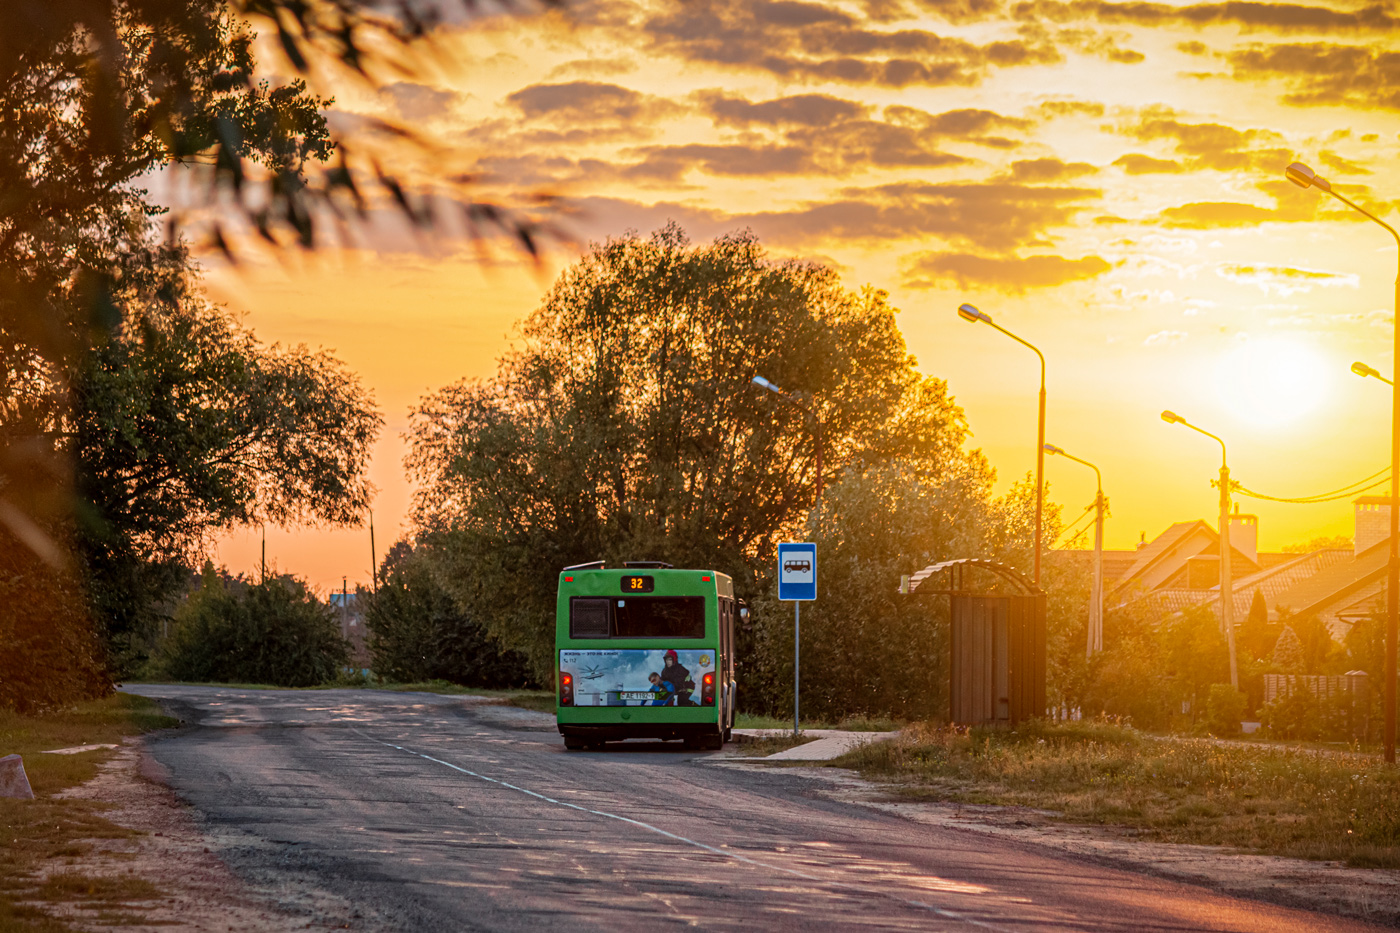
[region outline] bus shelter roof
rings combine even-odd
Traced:
[[[983,570],[993,574],[1010,584],[1016,591],[1014,595],[1038,595],[1043,591],[1014,568],[996,561],[976,558],[965,558],[940,562],[927,566],[908,578],[907,587],[900,588],[907,594],[936,595],[973,594],[972,590],[964,584],[966,570]],[[930,580],[945,571],[947,584],[943,589],[935,588],[937,580]]]

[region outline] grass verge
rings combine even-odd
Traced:
[[[1356,867],[1400,868],[1400,772],[1369,756],[1192,738],[1147,736],[1129,728],[1097,723],[1051,724],[1036,722],[1001,732],[913,726],[893,740],[864,746],[832,762],[834,766],[852,768],[873,779],[897,782],[900,796],[977,804],[1018,805],[1057,812],[1064,821],[1124,828],[1139,838],[1165,842],[1219,845],[1256,853],[1341,861]]]
[[[903,727],[903,723],[895,720],[860,717],[849,717],[835,723],[817,720],[804,720],[800,723],[803,729],[837,729],[847,731],[865,731],[880,732],[895,731]],[[741,713],[737,713],[735,727],[746,729],[791,730],[793,723],[791,718],[781,718],[770,716]]]
[[[109,917],[128,917],[122,910],[132,903],[160,896],[154,886],[140,878],[109,879],[89,877],[73,871],[51,874],[47,881],[39,882],[40,869],[90,853],[94,840],[126,838],[137,834],[101,817],[102,805],[89,801],[55,799],[54,794],[92,779],[111,752],[102,750],[69,755],[42,755],[45,750],[78,746],[119,743],[123,737],[179,724],[160,714],[153,700],[121,694],[41,716],[26,716],[0,711],[0,755],[20,753],[36,800],[0,799],[0,933],[57,933],[71,928],[47,914],[44,906],[67,902]]]

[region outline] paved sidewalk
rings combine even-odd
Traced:
[[[897,732],[862,732],[815,729],[803,729],[801,735],[816,738],[816,740],[767,756],[764,760],[816,761],[834,759],[860,745],[891,739]],[[734,734],[739,741],[785,736],[791,735],[791,730],[757,729],[735,729]]]

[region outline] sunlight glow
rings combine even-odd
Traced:
[[[1315,349],[1299,341],[1283,338],[1244,339],[1217,362],[1216,383],[1220,401],[1236,416],[1258,426],[1277,426],[1291,423],[1319,407],[1326,400],[1331,384],[1331,372],[1328,361]]]

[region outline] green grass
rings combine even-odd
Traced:
[[[113,880],[63,873],[40,885],[36,871],[55,860],[79,858],[91,851],[93,840],[128,838],[137,834],[101,817],[102,805],[91,801],[54,799],[53,794],[90,780],[113,751],[101,750],[70,755],[45,755],[42,751],[76,746],[119,743],[123,737],[178,725],[178,721],[160,714],[153,700],[121,694],[40,716],[24,716],[0,710],[0,754],[20,753],[36,800],[0,799],[0,933],[58,933],[71,928],[42,912],[46,903],[79,901],[106,909],[159,896],[158,890],[146,880],[133,877]]]
[[[554,714],[556,710],[556,698],[553,692],[547,691],[532,691],[530,692],[518,692],[510,696],[507,701],[510,705],[545,713]]]
[[[1400,868],[1400,772],[1371,757],[1278,746],[1266,747],[1196,738],[1148,736],[1125,727],[1099,723],[1050,724],[1030,722],[1013,732],[967,731],[927,726],[912,726],[894,740],[863,746],[831,764],[855,769],[875,779],[897,782],[901,796],[981,804],[1020,805],[1059,812],[1065,821],[1126,828],[1137,837],[1165,842],[1219,845],[1250,852],[1339,861],[1358,867]]]

